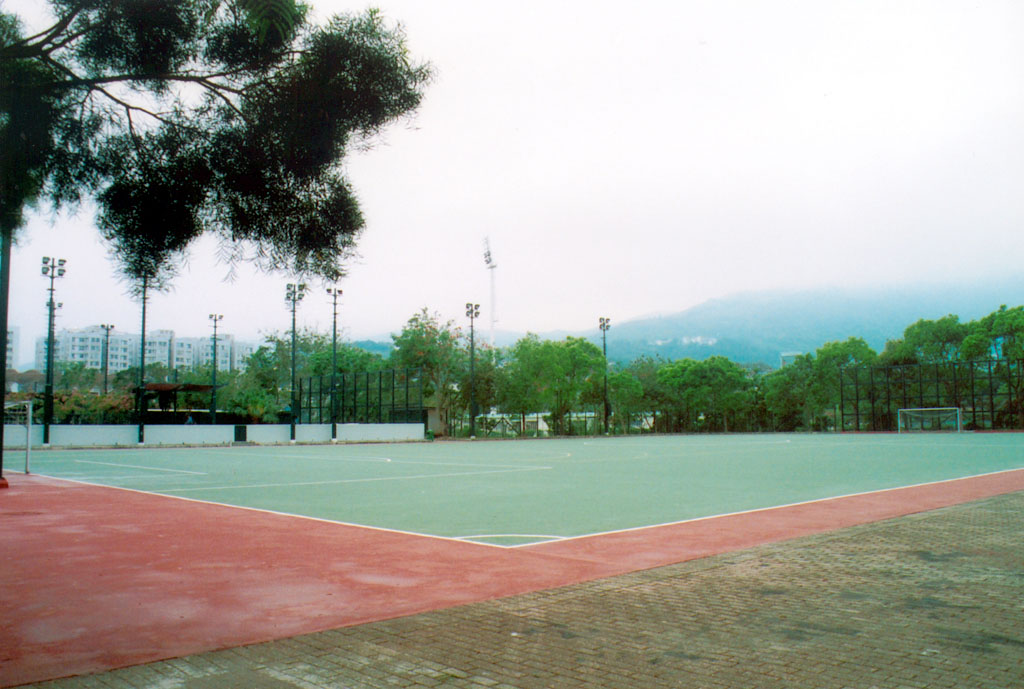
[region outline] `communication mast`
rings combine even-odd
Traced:
[[[484,244],[485,248],[484,255],[485,264],[490,272],[490,344],[492,348],[495,346],[495,325],[497,321],[496,314],[495,274],[495,270],[497,266],[493,259],[489,243],[489,239],[485,237]]]

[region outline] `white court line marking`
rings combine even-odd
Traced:
[[[584,539],[679,525],[695,522],[783,509],[832,501],[848,498],[884,493],[948,483],[975,478],[992,476],[1024,470],[1020,468],[1013,468],[960,477],[923,482],[915,484],[870,490],[840,495],[805,500],[796,502],[764,507],[758,507],[726,513],[698,517],[649,525],[645,525],[592,533],[563,537],[564,541]],[[535,545],[542,545],[542,543],[526,543],[509,546],[501,546],[514,549]]]
[[[489,471],[455,472],[436,474],[426,474],[396,477],[381,477],[300,482],[217,486],[207,487],[166,488],[160,490],[174,493],[257,488],[276,488],[298,486],[330,485],[337,484],[427,479],[490,474],[524,472],[529,471],[548,470],[552,467],[530,467],[528,468],[505,469]]]
[[[534,534],[479,534],[477,535],[455,537],[455,540],[467,541],[475,543],[480,539],[509,538],[520,538],[541,539],[545,542],[565,540],[571,537],[556,535]],[[534,544],[538,541],[534,541],[534,543],[520,545],[527,545]],[[505,548],[511,546],[501,546]]]
[[[123,491],[136,494],[182,501],[199,505],[213,505],[221,507],[306,520],[320,523],[336,525],[374,531],[420,537],[460,544],[505,550],[509,547],[485,542],[462,541],[453,537],[357,523],[273,510],[198,499],[117,485],[100,485],[101,488]],[[96,484],[88,483],[78,480],[44,474],[32,474],[35,476],[53,480],[76,483],[97,488]]]
[[[196,475],[207,475],[207,473],[203,472],[165,468],[157,468],[137,465],[97,461],[76,459],[74,462],[79,463],[112,466],[124,468],[132,468],[152,471],[180,473]]]
[[[407,464],[433,466],[481,467],[516,469],[521,469],[524,465],[515,465],[487,463],[418,461],[397,459],[385,457],[355,458],[337,457],[339,458],[325,457],[302,457],[302,459],[317,461],[340,462],[373,462],[377,463],[384,462],[398,464]]]
[[[299,459],[313,461],[344,462],[388,462],[398,464],[431,465],[442,466],[468,466],[514,468],[519,468],[525,465],[516,465],[479,462],[455,462],[433,461],[422,461],[414,459],[399,459],[392,457],[380,457],[376,456],[360,457],[323,457],[295,454],[277,454],[274,458],[282,458]],[[560,459],[572,457],[571,452],[561,452],[550,458],[538,457],[525,458],[529,461],[543,461],[547,459]]]

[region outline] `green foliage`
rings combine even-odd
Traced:
[[[646,405],[643,385],[633,372],[629,370],[621,370],[610,374],[608,379],[609,397],[612,414],[612,421],[618,428],[620,432],[627,433],[630,431],[632,415],[650,410]]]
[[[305,6],[292,0],[198,0],[110,2],[95,0],[49,0],[57,22],[35,36],[25,36],[17,17],[0,12],[0,228],[7,237],[24,222],[23,209],[45,195],[58,204],[92,196],[100,203],[99,227],[132,279],[159,277],[201,233],[215,232],[240,258],[248,248],[261,265],[336,279],[364,223],[357,202],[339,162],[349,151],[390,123],[417,109],[431,68],[410,60],[401,28],[389,27],[377,11],[332,17],[324,27],[308,24]]]
[[[461,332],[452,321],[442,323],[438,314],[432,314],[425,308],[411,317],[398,335],[393,335],[394,348],[389,363],[394,368],[421,368],[426,382],[424,394],[434,400],[440,414],[441,434],[446,434],[449,416],[456,402],[458,381],[462,378],[464,366],[468,366],[466,354],[460,346]]]
[[[67,362],[59,365],[59,377],[55,375],[56,381],[55,387],[57,390],[70,391],[76,390],[87,392],[96,386],[101,374],[98,370],[86,368],[85,364],[81,362]]]
[[[879,355],[860,337],[850,337],[846,341],[826,343],[816,351],[813,366],[813,380],[809,392],[809,404],[819,412],[835,407],[840,403],[839,386],[839,376],[841,367],[870,364],[874,363]]]
[[[54,419],[57,424],[118,424],[130,422],[134,409],[134,399],[131,395],[121,392],[116,392],[105,395],[93,394],[86,390],[76,390],[56,392],[54,396]],[[34,408],[34,415],[38,416],[37,422],[42,422],[43,404],[37,404]]]
[[[224,402],[218,402],[218,406],[229,412],[243,416],[250,423],[271,423],[276,421],[281,407],[276,395],[264,389],[258,387],[240,386],[237,390],[225,395]]]
[[[766,408],[774,423],[773,430],[792,432],[801,429],[810,430],[814,413],[812,394],[814,383],[814,358],[810,355],[800,355],[790,364],[768,374],[762,379]]]
[[[680,360],[666,366],[659,378],[671,390],[675,392],[676,402],[683,416],[693,421],[698,429],[729,432],[730,428],[729,419],[734,421],[750,398],[751,383],[745,369],[720,355],[701,361],[689,359]]]
[[[584,404],[595,404],[602,400],[605,359],[599,348],[583,338],[569,337],[561,341],[542,340],[531,334],[519,340],[511,351],[509,364],[502,377],[504,388],[498,395],[499,408],[508,413],[524,414],[547,411],[555,434],[561,434],[566,430],[564,419],[569,412]]]
[[[486,345],[476,344],[474,369],[472,379],[470,375],[468,343],[466,343],[465,362],[458,385],[457,404],[460,410],[468,411],[472,409],[472,395],[475,397],[479,414],[485,414],[492,408],[497,406],[499,384],[499,371],[503,363],[503,353]]]

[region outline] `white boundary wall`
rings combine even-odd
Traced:
[[[134,425],[51,425],[50,430],[50,447],[91,447],[138,446],[138,427]],[[194,445],[231,445],[235,436],[235,425],[145,425],[145,446]],[[420,441],[424,439],[424,427],[422,423],[405,424],[337,424],[337,442],[399,442]],[[285,424],[246,425],[247,442],[255,444],[290,444],[290,426]],[[296,424],[296,443],[331,443],[331,424]],[[19,448],[25,445],[24,426],[4,425],[4,447]],[[33,447],[42,447],[43,426],[35,423],[31,429]]]

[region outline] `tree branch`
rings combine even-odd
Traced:
[[[35,56],[44,52],[42,47],[53,41],[55,37],[61,35],[82,11],[82,6],[75,8],[51,27],[43,31],[4,46],[0,53],[6,58],[21,58]],[[36,43],[32,42],[38,39]]]

